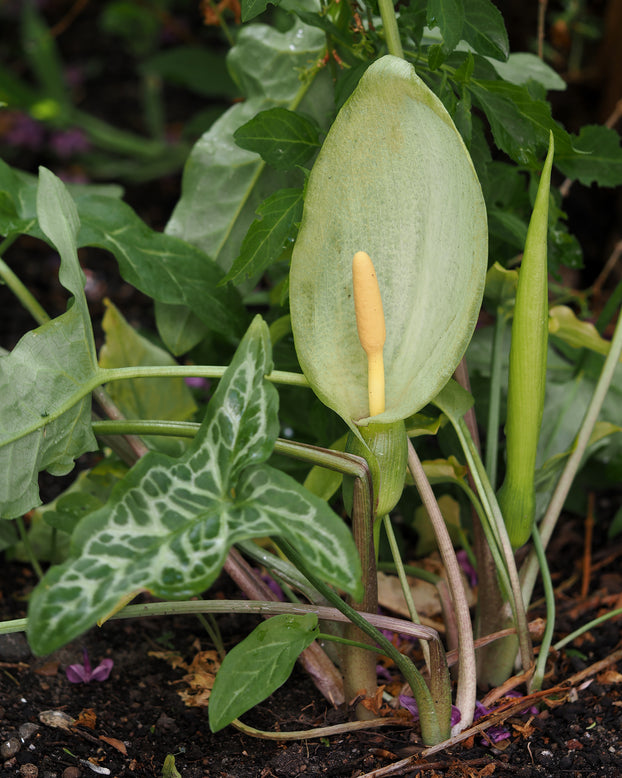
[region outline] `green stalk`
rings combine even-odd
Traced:
[[[39,325],[44,324],[51,319],[49,316],[32,294],[18,277],[4,261],[0,258],[0,277],[19,300],[22,305],[31,315]],[[6,238],[0,246],[0,255],[2,255],[18,236],[13,235]]]
[[[80,127],[90,138],[94,144],[100,148],[144,160],[155,159],[172,155],[179,156],[180,165],[190,149],[184,143],[173,146],[163,141],[147,138],[118,128],[92,115],[70,106],[63,118],[63,123]]]
[[[457,435],[485,513],[479,518],[494,560],[502,592],[508,600],[508,604],[516,625],[522,665],[525,672],[531,667],[533,654],[519,578],[514,556],[505,526],[494,491],[491,486],[476,446],[472,439],[463,417],[472,401],[471,397],[459,386],[454,382],[450,381],[434,400],[434,404],[448,417]],[[509,641],[503,646],[496,646],[494,651],[500,655],[494,662],[487,662],[486,673],[495,675],[489,679],[490,683],[500,683],[508,677],[516,654],[515,641]],[[486,595],[480,591],[480,596]]]
[[[99,369],[97,377],[97,384],[107,383],[111,381],[133,378],[158,377],[191,377],[222,378],[228,366],[174,365],[172,366],[130,366],[118,368]],[[265,377],[271,382],[290,386],[308,387],[308,383],[303,374],[281,371],[273,371]]]
[[[158,616],[193,615],[199,613],[229,613],[233,612],[247,614],[272,615],[283,614],[302,615],[313,613],[321,620],[328,620],[343,623],[348,622],[348,617],[334,607],[275,601],[239,600],[192,600],[185,601],[169,601],[129,605],[109,618],[111,620]],[[416,625],[401,619],[373,614],[365,614],[365,620],[377,628],[407,634],[417,639],[440,643],[438,632],[431,627]],[[27,618],[0,622],[0,634],[7,634],[26,630]]]
[[[500,424],[500,406],[502,382],[502,361],[504,337],[508,320],[503,309],[499,306],[495,320],[489,395],[489,406],[486,443],[486,455],[485,466],[491,486],[496,487],[497,479],[498,453],[498,431]]]
[[[411,620],[415,623],[421,623],[413,598],[411,589],[407,581],[405,568],[399,550],[389,515],[387,513],[383,518],[383,524],[389,544],[401,587]],[[426,642],[422,642],[421,647],[428,670],[430,673],[430,660],[429,647]]]
[[[378,4],[382,20],[389,54],[402,58],[404,58],[404,54],[399,33],[393,0],[378,0]]]
[[[506,426],[506,441],[507,463],[505,480],[498,494],[498,499],[513,548],[520,547],[528,540],[535,517],[535,470],[537,449],[545,399],[548,337],[548,278],[547,249],[549,190],[554,151],[554,140],[551,132],[549,149],[542,173],[527,236],[519,277],[512,330],[508,387],[508,404]]]
[[[414,565],[400,563],[406,575],[428,582],[436,587],[441,579],[439,575]],[[377,566],[378,570],[383,572],[396,573],[397,571],[397,567],[395,563],[387,562],[380,562]]]
[[[459,669],[456,704],[461,714],[461,721],[454,728],[453,735],[468,727],[472,723],[476,699],[476,668],[473,633],[468,605],[459,566],[447,528],[428,480],[414,448],[409,438],[408,443],[408,466],[422,501],[431,519],[439,551],[447,574],[449,586],[452,596],[458,631]]]
[[[321,599],[319,594],[293,565],[286,560],[268,551],[253,540],[239,541],[236,546],[245,556],[269,570],[272,575],[288,586],[292,587],[302,593],[310,602],[319,603]]]
[[[16,520],[18,531],[29,561],[35,571],[39,581],[43,578],[43,571],[35,554],[28,533],[24,524],[23,517],[18,517]]]
[[[352,513],[352,532],[361,562],[363,590],[363,597],[360,603],[352,603],[355,610],[371,613],[378,612],[377,579],[373,533],[374,517],[372,488],[370,478],[365,482],[358,478],[354,482]],[[372,652],[357,647],[352,643],[363,641],[374,645],[368,634],[362,634],[355,624],[349,624],[346,629],[346,637],[351,641],[351,645],[345,645],[343,651],[344,694],[347,703],[362,693],[365,697],[373,698],[377,688],[376,657]],[[369,720],[375,716],[372,711],[361,704],[356,708],[357,718],[361,720]]]
[[[555,651],[559,651],[568,644],[572,642],[585,633],[593,629],[608,620],[615,617],[622,615],[622,608],[618,608],[591,621],[569,634],[559,641],[555,643],[553,647]]]
[[[448,737],[450,729],[451,705],[451,692],[448,669],[440,641],[434,641],[431,646],[433,670],[431,678],[432,692],[427,686],[422,676],[408,657],[401,654],[384,635],[372,626],[368,620],[341,599],[339,595],[307,569],[306,562],[297,550],[282,540],[280,544],[286,555],[333,606],[347,616],[350,621],[373,640],[385,654],[395,662],[412,690],[418,705],[423,742],[430,745],[440,742]]]
[[[463,420],[459,420],[458,425],[454,426],[466,456],[485,510],[487,519],[482,525],[491,548],[504,594],[508,599],[509,606],[516,626],[522,666],[525,672],[531,667],[533,656],[533,652],[519,577],[511,545],[496,497],[487,477],[486,472],[476,449],[471,440]],[[512,638],[502,644],[497,643],[495,647],[495,661],[490,663],[489,671],[496,674],[489,679],[494,683],[500,683],[509,676],[516,653],[515,640]]]
[[[532,531],[532,538],[542,577],[546,604],[546,625],[535,670],[529,685],[529,692],[537,691],[541,688],[553,635],[555,623],[555,599],[554,590],[549,569],[537,526],[534,524]]]
[[[622,280],[618,282],[618,283],[605,304],[599,316],[595,326],[601,335],[604,333],[606,327],[612,319],[616,311],[622,302]]]

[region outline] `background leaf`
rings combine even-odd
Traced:
[[[145,71],[156,74],[173,84],[189,89],[198,94],[211,97],[224,96],[229,97],[235,95],[237,90],[226,68],[224,59],[219,52],[212,51],[203,46],[189,45],[184,45],[165,49],[144,61],[143,66]]]
[[[190,390],[182,377],[155,377],[149,378],[120,380],[107,384],[107,391],[127,419],[187,420],[193,416],[197,409]],[[106,310],[102,323],[106,339],[100,351],[99,363],[102,368],[114,368],[143,365],[166,365],[173,366],[177,364],[170,354],[142,336],[132,328],[112,303],[105,301]],[[151,447],[169,453],[182,453],[187,441],[163,436],[146,437]]]
[[[602,186],[609,186],[613,187],[622,185],[622,148],[620,144],[620,135],[613,129],[598,125],[589,125],[582,127],[578,137],[573,139],[573,145],[577,152],[571,156],[560,155],[556,162],[557,167],[568,177],[585,185],[589,185],[595,182]]]
[[[279,107],[260,112],[248,122],[237,129],[234,133],[235,142],[242,148],[259,153],[263,160],[278,170],[287,170],[303,164],[319,149],[319,129],[316,124],[296,112]]]
[[[208,716],[212,732],[218,731],[276,691],[288,678],[300,653],[314,641],[319,633],[318,620],[315,614],[298,615],[277,615],[258,625],[249,636],[236,645],[227,654],[217,674],[209,701]]]
[[[289,239],[294,237],[295,228],[301,219],[303,206],[303,189],[283,189],[277,191],[263,202],[257,209],[258,218],[252,224],[242,244],[240,252],[225,280],[237,283],[242,279],[256,277],[279,259]]]
[[[209,332],[207,325],[194,313],[186,306],[182,304],[172,304],[155,301],[155,313],[158,332],[168,350],[176,357],[186,353],[203,340]]]
[[[245,97],[245,102],[232,106],[195,145],[184,170],[181,197],[166,228],[166,233],[180,237],[203,250],[227,271],[240,253],[241,245],[259,204],[277,189],[299,184],[299,173],[294,176],[272,170],[263,170],[264,163],[254,153],[241,148],[234,142],[234,132],[261,111],[276,106],[289,106],[306,91],[299,108],[310,114],[321,126],[325,125],[333,108],[332,88],[325,72],[313,72],[302,83],[299,76],[321,57],[325,43],[323,32],[298,22],[286,34],[260,24],[242,27],[236,44],[228,55],[228,64],[232,75]]]
[[[536,55],[528,52],[518,52],[510,54],[506,61],[493,60],[491,63],[500,77],[504,80],[517,85],[522,85],[532,80],[540,84],[547,90],[553,90],[564,91],[567,86],[565,81],[548,65]]]
[[[437,26],[440,30],[443,40],[447,52],[451,52],[461,40],[465,17],[464,0],[428,0],[427,9],[427,23],[430,28]]]
[[[269,3],[277,6],[280,4],[279,0],[242,0],[241,6],[242,12],[242,22],[248,22],[265,11]]]
[[[484,111],[489,122],[496,145],[516,162],[533,166],[537,165],[537,158],[540,150],[548,147],[549,130],[553,132],[555,139],[556,157],[572,154],[572,145],[570,137],[566,131],[552,119],[550,104],[543,100],[534,99],[525,87],[498,80],[473,79],[469,84],[469,88],[477,102]]]
[[[490,0],[464,0],[464,9],[465,15],[462,33],[462,38],[466,41],[480,54],[504,61],[508,59],[509,51],[509,41],[502,14]]]
[[[127,204],[117,199],[118,189],[112,188],[102,195],[101,188],[74,186],[72,190],[80,219],[80,228],[76,241],[77,246],[98,246],[111,252],[117,260],[121,274],[126,281],[157,301],[187,307],[209,329],[226,336],[239,336],[243,330],[247,315],[236,290],[227,286],[219,286],[225,274],[212,260],[196,247],[174,237],[150,229]],[[6,196],[0,199],[0,232],[7,234],[22,232],[45,240],[45,236],[37,222],[35,201],[36,179],[32,176],[15,171],[2,163],[0,167],[0,189]]]
[[[42,167],[37,198],[38,217],[51,243],[57,247],[61,258],[60,281],[73,295],[73,303],[66,313],[26,334],[8,356],[0,357],[0,396],[4,405],[0,425],[0,515],[9,518],[21,515],[40,503],[38,492],[38,473],[45,469],[55,475],[63,475],[72,469],[78,455],[98,448],[90,426],[91,404],[89,386],[98,372],[92,331],[76,249],[77,214],[75,206],[62,182]]]

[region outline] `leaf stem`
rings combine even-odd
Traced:
[[[277,601],[235,600],[189,600],[187,601],[167,601],[128,605],[111,617],[108,621],[141,617],[182,615],[202,613],[244,613],[270,616],[280,614],[304,615],[312,612],[322,620],[346,623],[349,619],[341,610],[328,606],[301,604]],[[365,621],[379,629],[406,634],[420,640],[433,641],[441,641],[438,632],[431,627],[423,625],[415,625],[406,620],[374,614],[362,614]],[[0,621],[0,634],[8,634],[26,630],[27,618]]]
[[[4,260],[0,258],[0,277],[6,284],[23,306],[31,315],[40,326],[50,320],[50,317],[32,294]],[[0,246],[0,256],[5,251],[18,236],[14,235],[6,238]]]
[[[406,577],[406,572],[389,515],[387,513],[382,520],[385,531],[389,544],[395,567],[400,583],[402,591],[408,610],[410,618],[414,623],[421,623],[414,601],[411,590]],[[421,647],[428,670],[430,671],[430,659],[429,648],[426,643],[422,643]]]
[[[100,368],[100,383],[107,383],[112,381],[133,378],[162,377],[191,377],[222,378],[227,368],[226,366],[185,365],[173,365],[171,366],[130,366],[118,368]],[[309,387],[308,383],[304,375],[285,371],[273,371],[265,377],[271,382],[290,386],[303,387]]]
[[[515,560],[503,518],[495,495],[475,443],[472,439],[463,416],[466,411],[464,399],[459,396],[465,392],[454,382],[450,381],[434,400],[434,404],[448,417],[458,437],[484,510],[481,524],[492,553],[501,585],[505,595],[508,599],[517,629],[522,665],[526,672],[531,666],[533,654],[519,578]]]
[[[442,686],[443,696],[431,692],[420,673],[409,658],[399,652],[388,639],[371,624],[369,620],[342,600],[338,594],[308,570],[305,559],[287,541],[279,541],[281,546],[288,557],[331,604],[345,615],[348,619],[376,642],[382,651],[396,663],[413,692],[419,708],[423,742],[429,744],[440,742],[448,732],[451,707],[451,700],[449,674],[442,644],[435,640],[433,646],[435,650],[433,674],[431,680],[435,692]]]
[[[553,635],[555,623],[555,595],[550,573],[537,525],[534,523],[532,530],[532,538],[542,577],[546,604],[546,624],[535,669],[529,685],[529,692],[537,691],[541,688]]]
[[[598,626],[609,619],[622,615],[622,608],[618,608],[594,619],[584,625],[566,636],[562,639],[555,643],[553,647],[555,651],[559,651],[568,644],[572,642],[583,634]]]
[[[28,559],[40,581],[43,577],[43,571],[35,554],[27,531],[24,524],[23,517],[17,517],[16,522],[20,538],[24,546]]]
[[[456,704],[461,714],[461,722],[452,730],[454,735],[472,723],[476,699],[476,668],[473,631],[470,618],[470,614],[460,570],[447,527],[431,487],[412,442],[408,438],[408,467],[413,477],[418,492],[431,520],[438,547],[448,578],[458,627],[459,672]]]
[[[472,443],[464,422],[460,419],[454,428],[459,438],[485,508],[489,523],[483,523],[483,527],[487,527],[490,533],[487,538],[492,550],[495,546],[500,554],[495,559],[500,577],[508,582],[506,591],[517,627],[523,671],[527,671],[531,665],[533,654],[519,578],[514,556],[500,510],[493,490],[487,478],[486,472],[477,451]]]

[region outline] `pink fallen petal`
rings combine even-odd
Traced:
[[[100,662],[100,664],[95,667],[91,674],[91,680],[102,681],[106,680],[109,677],[114,663],[112,659],[106,658]]]
[[[87,672],[83,665],[79,664],[71,664],[66,669],[66,676],[68,680],[72,683],[77,683],[88,682]]]

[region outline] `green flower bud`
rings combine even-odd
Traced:
[[[346,446],[346,451],[366,459],[370,468],[374,493],[374,516],[380,518],[390,513],[400,499],[404,485],[407,467],[407,435],[403,421],[388,424],[374,423],[359,428],[360,437],[350,432]],[[346,510],[351,514],[352,502],[353,479],[344,479],[343,493]]]

